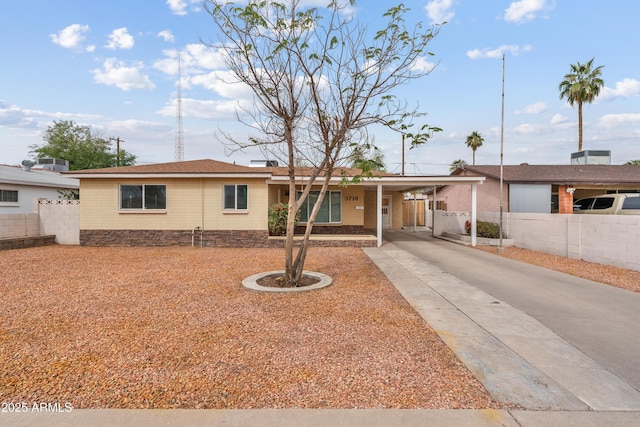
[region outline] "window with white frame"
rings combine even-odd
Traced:
[[[315,220],[316,223],[342,223],[341,212],[341,191],[327,191],[323,199],[318,213]],[[320,192],[318,191],[311,191],[309,195],[302,205],[300,211],[300,222],[304,223],[308,221],[309,216],[319,196]],[[301,192],[297,193],[300,197]]]
[[[166,185],[148,184],[146,185],[120,185],[120,203],[119,208],[122,210],[166,210]]]
[[[17,203],[18,201],[18,190],[12,190],[0,189],[0,202]]]
[[[236,185],[224,185],[224,192],[223,209],[229,211],[244,211],[248,210],[248,185],[244,184],[238,184]]]

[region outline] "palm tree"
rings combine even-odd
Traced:
[[[630,160],[623,164],[628,165],[640,165],[640,160]]]
[[[472,164],[475,165],[475,153],[478,148],[482,146],[484,140],[480,134],[476,131],[475,130],[472,134],[467,137],[466,142],[467,147],[471,148],[473,152],[473,160]]]
[[[579,63],[570,65],[571,72],[565,75],[563,81],[559,84],[558,89],[560,93],[560,99],[566,98],[569,104],[573,107],[576,102],[578,106],[578,119],[579,135],[578,152],[582,151],[583,131],[582,108],[583,102],[591,103],[598,95],[601,89],[604,85],[604,81],[600,78],[603,66],[593,67],[593,58],[583,64]]]
[[[449,171],[452,172],[456,171],[458,169],[464,169],[467,164],[467,162],[466,161],[462,159],[458,159],[453,162],[452,163],[450,166]]]

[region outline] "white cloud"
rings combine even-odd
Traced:
[[[431,24],[440,24],[453,18],[454,14],[453,8],[454,0],[430,0],[424,8],[425,9],[430,20]]]
[[[181,58],[183,64],[200,69],[211,70],[218,69],[224,67],[226,68],[221,56],[220,52],[216,49],[208,47],[203,44],[188,44],[182,53]]]
[[[131,49],[134,45],[134,38],[128,33],[127,28],[123,27],[118,29],[113,30],[109,37],[109,43],[105,47],[112,50],[119,49]]]
[[[505,10],[504,19],[508,22],[520,23],[532,20],[536,18],[538,13],[553,9],[554,5],[547,4],[547,0],[520,0],[511,3],[509,7]]]
[[[489,48],[485,48],[481,50],[476,48],[476,49],[467,52],[467,56],[472,59],[487,58],[501,58],[503,54],[510,53],[516,57],[522,53],[531,51],[533,49],[531,45],[520,46],[514,45],[502,45],[497,48],[493,49]]]
[[[169,75],[176,75],[178,72],[178,54],[180,54],[180,64],[183,75],[200,75],[218,69],[226,69],[225,65],[220,52],[216,49],[208,47],[202,44],[189,44],[181,51],[174,49],[164,50],[163,54],[166,58],[154,61],[153,68]]]
[[[412,66],[412,70],[422,73],[428,73],[432,71],[436,66],[436,64],[428,61],[423,57],[418,57]]]
[[[3,126],[25,128],[33,128],[37,127],[37,120],[29,115],[28,112],[15,105],[8,105],[0,101],[0,125]]]
[[[530,124],[524,123],[526,124],[520,124],[513,128],[514,132],[517,134],[536,134],[540,133],[543,129],[543,127],[539,125]]]
[[[234,120],[236,116],[237,101],[233,100],[202,100],[187,98],[182,98],[182,108],[183,116],[203,119],[224,120]],[[171,117],[176,115],[175,99],[171,104],[166,105],[160,110],[156,112],[160,115]]]
[[[596,102],[607,101],[616,98],[629,98],[640,94],[640,81],[633,79],[629,78],[625,78],[621,81],[615,83],[615,88],[604,87],[601,91],[599,96],[596,98]]]
[[[137,131],[141,133],[146,132],[152,132],[165,131],[169,128],[167,124],[155,122],[141,120],[131,119],[126,120],[118,121],[113,121],[109,123],[109,127],[127,131],[127,133],[131,133]]]
[[[51,112],[23,108],[19,106],[6,104],[0,100],[0,125],[9,128],[37,128],[44,129],[49,125],[52,120],[64,119],[73,120],[82,123],[90,123],[100,119],[100,116],[83,113],[73,113]]]
[[[65,48],[80,49],[82,48],[82,43],[85,38],[85,34],[89,32],[90,28],[88,25],[72,24],[55,34],[51,34],[49,35],[53,43]],[[86,50],[92,52],[95,48],[95,46],[87,46]]]
[[[541,101],[542,102],[538,102],[531,104],[527,105],[523,110],[516,111],[516,114],[539,114],[547,110],[547,105],[546,103]]]
[[[551,119],[550,123],[554,125],[557,125],[565,123],[569,120],[568,119],[567,117],[560,114],[555,114]]]
[[[640,113],[623,113],[621,114],[607,114],[602,116],[598,122],[598,126],[609,129],[631,124],[640,124]]]
[[[229,71],[213,71],[212,73],[197,75],[190,78],[189,82],[194,85],[200,86],[217,94],[225,98],[237,100],[248,100],[252,99],[253,93],[249,86],[238,81],[236,77]]]
[[[163,39],[166,42],[174,42],[175,40],[173,33],[169,30],[162,30],[164,31],[160,31],[157,35],[158,37]]]
[[[187,14],[186,10],[187,4],[184,0],[167,0],[167,4],[173,13],[173,14],[180,15],[185,15]]]
[[[191,8],[192,11],[198,11],[200,10],[198,6],[201,2],[200,0],[166,0],[166,2],[173,14],[183,16],[188,14],[187,10],[190,5],[192,6]],[[198,5],[194,7],[193,5]]]
[[[104,84],[110,86],[115,86],[125,91],[136,89],[140,89],[151,90],[155,89],[155,86],[150,80],[147,75],[143,74],[142,70],[143,66],[141,63],[137,63],[132,66],[126,66],[123,62],[113,58],[107,58],[104,62],[103,69],[94,69],[92,72],[96,83]]]

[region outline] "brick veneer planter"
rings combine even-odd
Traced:
[[[284,247],[284,238],[269,237],[267,231],[251,230],[206,230],[202,232],[202,240],[199,230],[192,235],[192,230],[80,230],[80,246],[191,246],[193,236],[193,245],[209,247],[245,247],[249,248],[260,247]],[[312,239],[311,245],[321,247],[376,247],[376,240],[354,237],[342,239],[338,236],[334,239],[327,239],[325,234],[324,239]]]
[[[336,226],[314,225],[313,227],[312,234],[328,234],[361,235],[366,234],[364,227],[359,225],[344,225]],[[295,233],[301,235],[305,233],[305,226],[298,225],[295,229]]]
[[[215,247],[268,247],[268,233],[264,231],[230,230],[208,230],[202,232],[202,240],[199,230],[193,235],[191,230],[80,230],[80,245],[85,246],[191,246],[193,237],[193,246],[200,246],[202,241],[202,246]]]

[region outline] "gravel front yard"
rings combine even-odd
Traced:
[[[240,280],[252,274],[282,268],[283,251],[275,249],[145,248],[100,248],[55,246],[0,251],[0,296],[0,402],[53,402],[70,403],[75,408],[493,408],[499,406],[431,329],[409,305],[361,250],[349,248],[311,248],[306,267],[332,276],[335,284],[322,290],[293,294],[260,293],[242,288]]]

